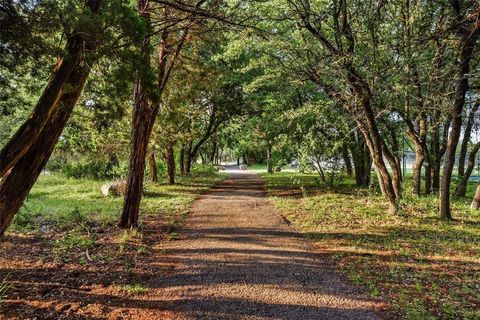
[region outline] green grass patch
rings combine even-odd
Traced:
[[[123,285],[122,287],[122,291],[123,291],[130,295],[139,295],[148,292],[148,288],[144,286],[141,284],[135,283],[137,284],[131,284]]]
[[[394,216],[387,213],[387,203],[383,197],[370,190],[355,188],[353,181],[347,178],[335,188],[328,188],[319,182],[316,174],[282,173],[262,174],[274,202],[295,225],[323,248],[330,251],[340,267],[352,281],[362,284],[375,297],[383,297],[392,303],[394,308],[406,319],[479,319],[480,285],[480,212],[470,210],[469,206],[475,187],[472,182],[467,198],[452,199],[452,211],[455,221],[441,221],[438,216],[438,195],[416,197],[411,195],[411,183],[407,178],[404,195],[401,205],[403,214]]]
[[[10,229],[16,231],[40,231],[64,229],[68,230],[74,227],[83,226],[88,227],[93,225],[103,227],[114,225],[119,218],[123,202],[123,197],[104,197],[100,192],[100,186],[109,181],[101,181],[90,179],[78,179],[68,178],[60,174],[41,175],[20,211],[16,216]],[[186,177],[178,177],[178,183],[174,185],[146,182],[141,205],[141,215],[162,215],[166,217],[176,215],[186,215],[190,206],[198,194],[207,190],[211,185],[224,179],[224,174],[209,173],[204,175],[196,174]]]

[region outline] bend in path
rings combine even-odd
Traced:
[[[157,306],[169,315],[171,319],[323,319],[381,319],[377,310],[383,305],[364,296],[337,274],[334,264],[315,250],[314,245],[289,226],[276,211],[267,196],[261,179],[253,173],[242,171],[231,171],[231,178],[215,187],[195,202],[190,217],[182,234],[183,240],[169,242],[165,259],[175,262],[176,267],[170,275],[156,277],[151,284],[163,295]]]

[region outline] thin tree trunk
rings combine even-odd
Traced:
[[[185,171],[188,175],[190,173],[193,159],[192,158],[191,152],[192,148],[192,141],[189,141],[186,151],[185,164]]]
[[[371,173],[371,167],[372,163],[369,151],[363,140],[360,136],[356,135],[356,143],[351,145],[350,149],[351,151],[353,162],[355,175],[356,185],[358,187],[368,187],[370,183]]]
[[[430,160],[425,166],[425,194],[430,194],[432,191],[432,179],[431,172],[432,168],[430,162]]]
[[[480,142],[479,142],[475,144],[475,145],[472,149],[469,155],[467,168],[463,175],[459,177],[459,182],[458,184],[455,192],[456,196],[463,197],[466,195],[469,179],[474,169],[475,165],[475,160],[477,153],[480,148]]]
[[[168,184],[175,184],[175,164],[174,147],[174,143],[169,143],[167,147],[166,157],[167,169],[168,180]]]
[[[273,173],[273,166],[271,157],[272,149],[271,143],[269,142],[267,146],[266,154],[267,156],[267,172],[269,173]]]
[[[421,171],[425,160],[423,147],[419,144],[415,144],[415,161],[413,165],[413,194],[419,196],[421,195]]]
[[[478,210],[480,206],[480,183],[477,187],[475,192],[474,197],[470,206],[471,209]]]
[[[470,62],[472,55],[478,36],[478,29],[473,32],[467,31],[462,37],[460,44],[461,46],[460,59],[457,76],[458,77],[454,103],[451,118],[451,129],[448,140],[440,188],[440,217],[443,219],[452,219],[450,203],[450,188],[453,168],[455,161],[455,154],[461,132],[462,124],[462,114],[465,102],[465,96],[469,87],[469,82]]]
[[[209,162],[215,164],[215,157],[217,153],[217,140],[215,136],[212,140],[212,149],[209,158]]]
[[[349,152],[347,145],[344,145],[342,148],[342,155],[346,170],[347,175],[350,177],[353,175],[353,171],[352,164]]]
[[[464,175],[465,167],[465,162],[467,154],[468,148],[468,144],[470,140],[472,130],[477,112],[480,105],[480,102],[476,102],[470,111],[467,120],[467,124],[466,124],[461,145],[459,157],[458,172],[459,177],[462,177]]]
[[[156,164],[155,155],[154,151],[152,151],[149,156],[149,160],[150,174],[151,181],[157,183],[158,181],[158,177],[157,168]]]
[[[180,149],[179,162],[180,172],[183,176],[185,173],[185,146],[182,146],[181,151]]]

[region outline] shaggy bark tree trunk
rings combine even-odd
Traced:
[[[169,143],[167,147],[166,153],[167,173],[168,180],[168,184],[175,184],[175,164],[174,147],[174,143]]]
[[[170,46],[168,42],[169,34],[169,29],[165,28],[162,32],[158,46],[158,75],[157,79],[158,83],[156,92],[160,100],[151,104],[148,98],[146,90],[146,81],[141,75],[137,81],[134,94],[135,106],[133,114],[131,137],[131,148],[129,170],[127,181],[127,186],[122,214],[118,226],[122,228],[136,228],[138,225],[138,221],[140,205],[143,189],[143,182],[145,170],[145,161],[147,148],[151,134],[160,106],[161,98],[173,68],[186,39],[188,32],[188,28],[184,30],[182,37],[178,43],[173,57],[169,60],[171,53]],[[140,16],[150,23],[149,0],[137,0],[137,9]],[[145,59],[145,63],[148,64],[150,57],[150,39],[147,35],[143,42],[141,49]],[[163,18],[168,18],[169,12],[168,7],[163,7]]]
[[[156,164],[155,155],[154,151],[152,151],[149,156],[149,157],[150,177],[152,182],[157,183],[158,181],[158,177],[157,168]]]
[[[461,48],[460,53],[460,57],[457,74],[457,86],[455,94],[455,99],[451,116],[451,129],[445,154],[445,160],[440,188],[440,217],[443,219],[452,219],[450,203],[450,188],[453,168],[455,163],[455,154],[461,132],[462,124],[462,114],[465,102],[465,96],[469,88],[469,81],[470,63],[472,56],[478,37],[479,31],[477,26],[473,32],[469,30],[464,33],[460,42]]]
[[[94,51],[96,46],[94,35],[89,35],[80,30],[76,30],[67,39],[66,50],[66,55],[57,62],[55,69],[47,85],[37,103],[32,114],[20,127],[0,151],[0,177],[3,177],[28,150],[31,145],[36,143],[36,139],[40,136],[42,130],[50,121],[55,111],[65,103],[61,96],[71,90],[76,91],[78,84],[72,83],[72,79],[75,78],[74,72],[78,72],[78,69],[81,64],[85,64],[85,54],[88,50]],[[99,13],[102,0],[88,0],[84,2],[94,16]]]
[[[63,91],[59,99],[58,106],[51,112],[42,128],[28,148],[22,149],[21,155],[17,157],[15,163],[8,169],[0,182],[0,237],[4,235],[14,216],[18,211],[51,155],[54,149],[56,143],[67,122],[84,87],[87,78],[90,72],[90,65],[84,62],[85,56],[85,52],[94,52],[97,45],[95,36],[82,34],[81,39],[74,42],[81,47],[82,53],[80,54],[82,58],[75,66],[71,72],[64,86],[70,89]],[[101,4],[101,0],[86,1],[87,5],[93,14],[98,13]]]
[[[146,81],[143,75],[140,75],[136,82],[134,90],[134,103],[135,105],[132,117],[131,141],[128,176],[123,208],[118,226],[122,228],[137,228],[138,222],[140,203],[143,191],[143,182],[145,170],[147,148],[154,121],[151,117],[156,115],[158,111],[158,104],[150,105],[146,90]],[[150,25],[150,10],[148,0],[137,0],[137,13]],[[149,53],[150,39],[147,35],[143,41],[141,48],[142,53],[147,64],[150,59],[150,51]]]

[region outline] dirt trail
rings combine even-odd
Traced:
[[[151,280],[150,286],[158,289],[159,299],[158,306],[164,312],[162,316],[174,319],[336,319],[381,319],[377,311],[382,305],[367,298],[335,272],[335,266],[324,256],[316,251],[312,243],[305,239],[285,222],[267,198],[261,179],[253,173],[232,170],[230,179],[212,189],[194,204],[191,215],[179,241],[172,241],[166,247],[165,261],[176,264],[170,275],[164,275]]]

